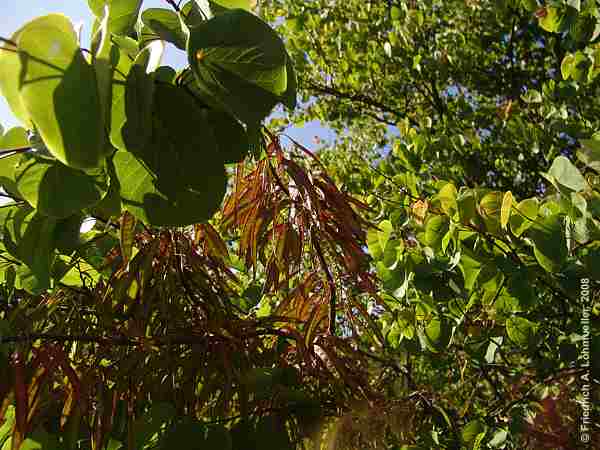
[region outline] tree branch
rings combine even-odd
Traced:
[[[352,102],[358,102],[371,107],[379,109],[380,111],[396,115],[399,119],[402,118],[407,117],[412,126],[418,126],[418,123],[399,110],[391,107],[380,102],[365,95],[352,93],[343,92],[331,87],[320,85],[310,81],[304,81],[306,88],[316,93],[330,95],[342,99],[346,99]]]

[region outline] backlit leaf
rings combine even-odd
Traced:
[[[22,67],[20,82],[20,91],[22,102],[42,137],[49,151],[64,164],[81,169],[98,167],[102,162],[106,153],[104,122],[96,84],[96,79],[93,67],[86,61],[78,45],[77,35],[70,21],[64,15],[52,14],[35,19],[22,28],[17,39]]]
[[[569,159],[563,156],[558,156],[553,162],[547,173],[553,179],[561,185],[577,192],[586,189],[587,183],[585,179],[578,169],[569,161]]]
[[[504,230],[507,227],[510,216],[511,210],[514,200],[512,193],[509,191],[504,194],[502,202],[500,218],[501,226]]]
[[[143,26],[140,32],[140,40],[143,45],[148,42],[155,39],[160,39],[171,43],[180,49],[185,50],[186,46],[186,35],[181,26],[181,22],[177,13],[169,9],[157,8],[149,8],[142,11],[141,19]]]
[[[103,18],[104,6],[108,5],[110,13],[109,18],[109,26],[113,33],[121,35],[127,35],[132,31],[142,4],[142,0],[88,0],[89,7],[95,16],[99,18]]]

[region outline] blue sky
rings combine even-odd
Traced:
[[[67,15],[75,24],[83,22],[83,32],[84,42],[89,40],[89,34],[91,29],[92,17],[85,0],[65,0],[61,2],[46,0],[20,0],[16,1],[0,0],[0,37],[10,38],[11,34],[26,22],[38,16],[56,12],[60,12]],[[289,128],[285,133],[309,148],[316,148],[315,136],[330,142],[334,137],[333,132],[322,127],[319,122],[315,121],[306,124],[301,128]],[[168,46],[163,63],[177,69],[186,65],[185,53],[178,50],[173,47]],[[1,94],[0,97],[0,124],[6,129],[18,125]],[[144,0],[144,7],[168,7],[165,0]]]

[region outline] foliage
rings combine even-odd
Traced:
[[[290,120],[282,119],[281,126],[290,122],[297,125],[316,119],[335,128],[341,134],[334,147],[367,155],[386,153],[399,145],[409,148],[414,157],[404,168],[473,187],[484,186],[512,191],[523,196],[532,196],[542,185],[536,173],[547,168],[557,155],[573,156],[577,139],[587,138],[598,129],[597,70],[593,63],[598,48],[589,41],[596,38],[597,3],[592,1],[578,2],[558,1],[544,7],[537,2],[515,0],[491,1],[440,0],[367,2],[358,0],[344,2],[269,0],[264,12],[269,19],[281,24],[278,29],[287,41],[290,53],[300,73],[299,81],[306,108],[298,109]],[[544,31],[544,25],[556,28],[557,34]],[[570,74],[571,66],[579,68],[575,79]],[[560,76],[561,60],[564,76]]]
[[[89,0],[95,19],[90,49],[82,49],[70,21],[59,13],[35,19],[13,34],[0,51],[0,90],[23,126],[0,132],[1,235],[0,312],[0,449],[164,449],[179,448],[272,449],[316,448],[463,449],[577,448],[583,383],[596,387],[599,376],[600,208],[600,147],[596,119],[596,7],[594,2],[468,1],[312,2],[273,0],[261,6],[267,22],[259,19],[249,0],[167,2],[171,8],[143,8],[140,0]],[[305,105],[290,117],[297,124],[317,117],[341,131],[335,146],[314,153],[261,124],[277,104],[296,107],[296,66]],[[166,41],[187,52],[189,67],[179,72],[159,64]],[[587,398],[592,415],[598,412],[597,392]],[[599,440],[597,424],[588,429],[592,441]],[[84,233],[81,226],[92,219],[95,225]],[[266,22],[278,23],[283,39]]]

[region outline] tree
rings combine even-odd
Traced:
[[[169,9],[142,9],[141,1],[88,1],[96,17],[91,48],[82,50],[70,22],[61,14],[37,18],[6,39],[0,53],[0,90],[23,125],[1,136],[0,184],[9,203],[2,206],[1,351],[2,449],[273,448],[575,448],[579,439],[599,437],[593,421],[577,423],[578,399],[590,414],[597,412],[591,388],[598,380],[598,309],[600,242],[600,145],[595,138],[595,5],[591,3],[479,2],[266,2],[260,7],[267,23],[251,13],[250,1],[168,2]],[[296,107],[296,72],[306,105],[292,114],[296,123],[317,117],[346,134],[334,147],[315,153],[296,143],[285,149],[275,131],[282,121],[261,124],[277,103]],[[189,67],[178,73],[159,64],[165,40],[188,53]],[[510,165],[498,155],[501,148],[522,156],[522,165]],[[535,195],[541,169],[547,188]],[[81,233],[82,221],[95,220],[92,231]],[[282,40],[268,23],[281,23]]]

